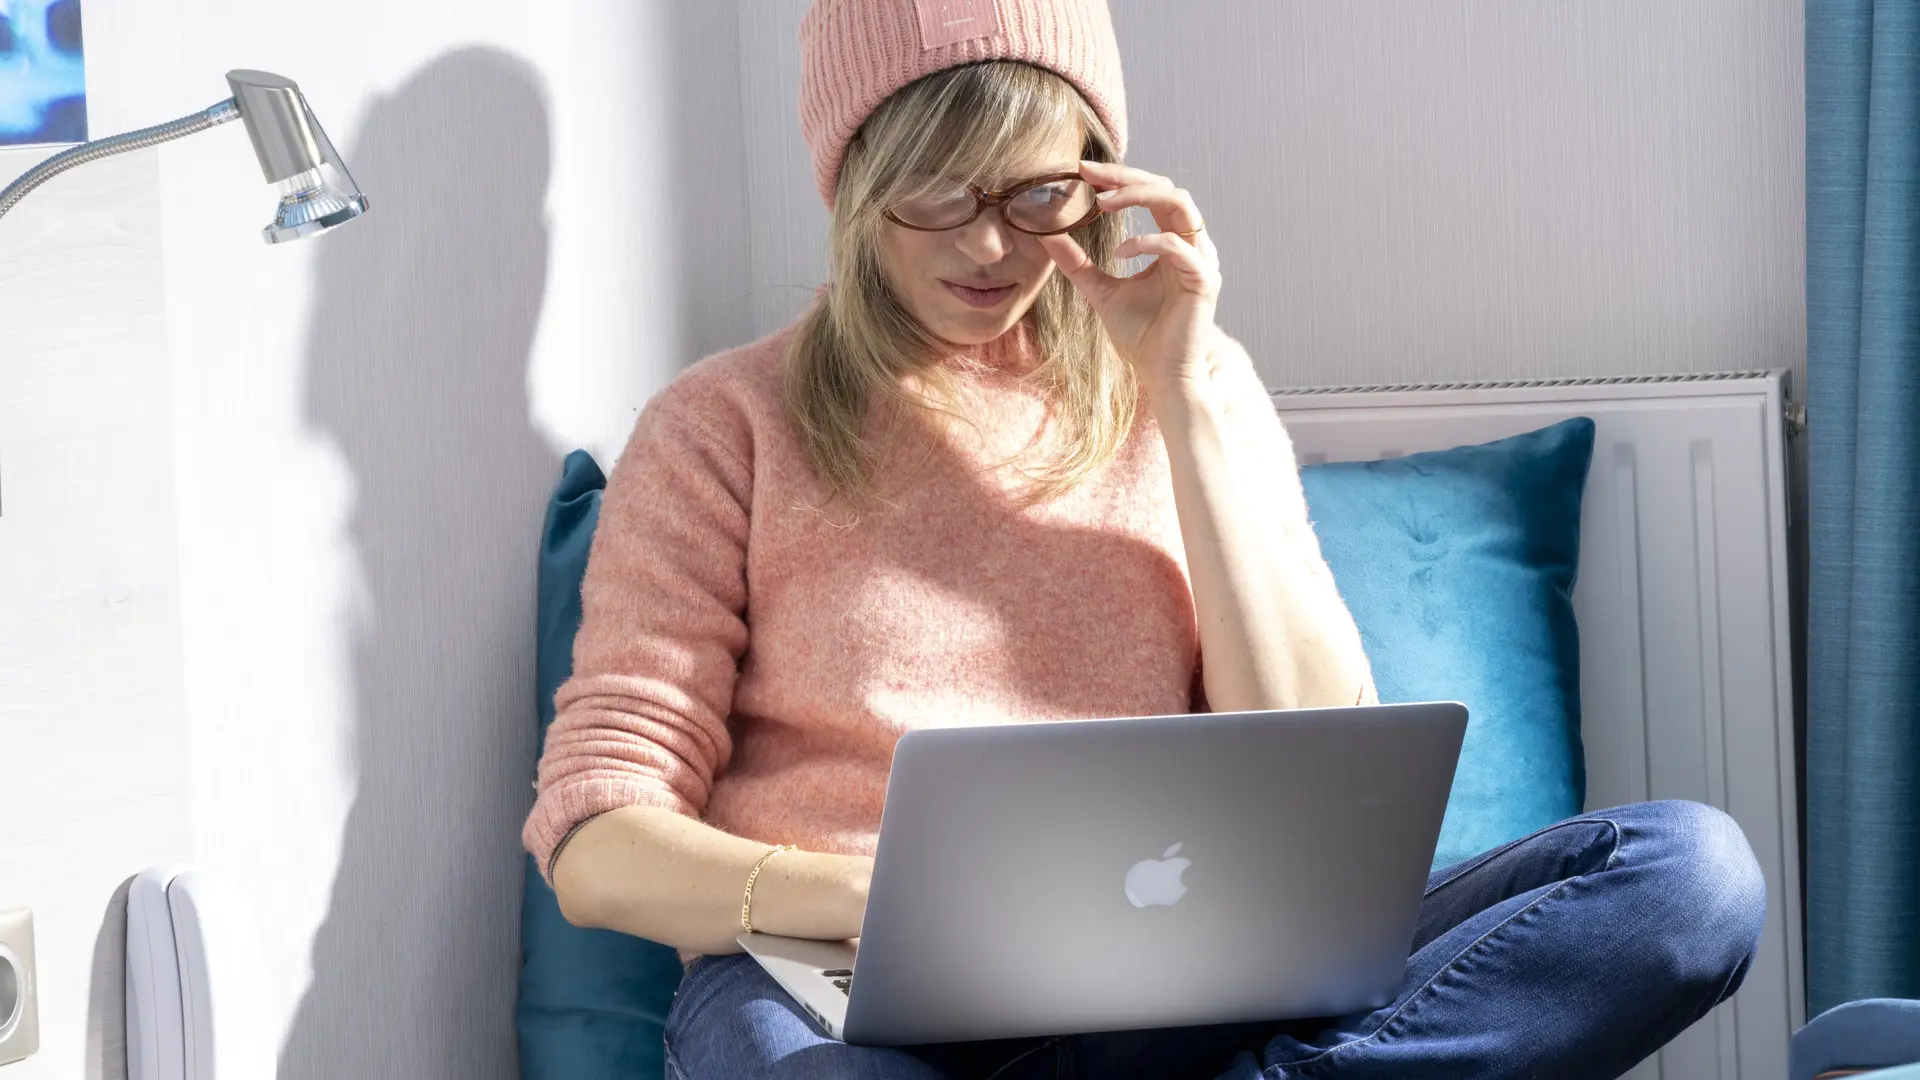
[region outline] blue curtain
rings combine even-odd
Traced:
[[[1808,384],[1811,544],[1806,777],[1809,1007],[1813,1011],[1868,996],[1920,997],[1920,0],[1807,0],[1806,13]]]

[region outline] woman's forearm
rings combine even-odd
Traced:
[[[741,906],[748,874],[771,846],[738,837],[667,809],[635,806],[604,813],[583,825],[563,847],[552,871],[555,889],[564,916],[576,925],[616,930],[698,953],[739,952],[736,937],[741,931]],[[790,936],[831,940],[858,937],[871,873],[871,858],[787,850],[767,861],[753,886],[752,919],[755,930]]]
[[[1339,595],[1309,522],[1291,441],[1270,405],[1233,381],[1259,378],[1239,346],[1224,341],[1209,369],[1173,386],[1151,389],[1150,397],[1165,440],[1201,638],[1204,689],[1215,712],[1350,705],[1377,700],[1355,621]],[[1265,407],[1251,411],[1239,404],[1257,397]]]

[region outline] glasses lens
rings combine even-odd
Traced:
[[[895,217],[912,226],[925,229],[941,229],[954,227],[967,220],[975,209],[976,199],[965,186],[943,184],[920,192],[896,203],[890,209]]]
[[[1075,178],[1049,181],[1020,191],[1006,205],[1008,220],[1018,228],[1035,233],[1046,233],[1064,231],[1076,225],[1089,215],[1095,206],[1094,191],[1086,181]]]

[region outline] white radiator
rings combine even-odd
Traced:
[[[1596,444],[1582,512],[1580,559],[1574,601],[1580,633],[1582,708],[1590,809],[1646,799],[1685,798],[1721,807],[1741,824],[1767,876],[1770,908],[1761,951],[1739,994],[1629,1075],[1636,1080],[1774,1080],[1787,1074],[1788,1035],[1804,1021],[1795,755],[1790,647],[1786,489],[1785,372],[1526,383],[1285,391],[1273,395],[1303,462],[1364,460],[1489,441],[1583,414],[1596,422]]]

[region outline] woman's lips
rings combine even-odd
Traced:
[[[1011,297],[1017,289],[1017,284],[1012,284],[986,288],[966,286],[942,279],[942,283],[972,308],[990,308],[998,305]]]

